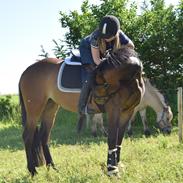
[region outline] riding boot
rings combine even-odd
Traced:
[[[83,84],[80,95],[78,107],[79,111],[79,114],[81,114],[94,113],[94,112],[91,108],[91,110],[87,108],[88,97],[89,97],[92,85],[93,85],[93,80],[94,76],[93,78],[94,75],[91,73],[90,72],[88,79],[86,80],[85,81]]]

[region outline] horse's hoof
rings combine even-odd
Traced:
[[[145,136],[148,137],[152,134],[151,133],[149,129],[146,129],[144,132]]]
[[[119,171],[108,171],[107,174],[109,177],[116,176],[120,175],[119,174]]]
[[[108,168],[107,174],[109,177],[114,176],[118,176],[119,171],[118,167],[113,168],[115,167],[111,168]]]
[[[165,127],[167,128],[163,128],[161,131],[163,134],[168,135],[171,133],[171,128]]]
[[[95,137],[97,137],[97,133],[96,132],[92,132],[92,136]]]

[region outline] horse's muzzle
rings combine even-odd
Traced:
[[[163,134],[168,134],[168,136],[171,132],[171,128],[170,127],[166,127],[162,129],[161,130]]]
[[[161,132],[164,134],[168,134],[167,135],[171,133],[171,129],[173,129],[169,126],[163,127],[164,128],[160,127],[159,123],[157,123],[156,126],[160,131]]]

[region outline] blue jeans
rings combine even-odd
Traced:
[[[92,76],[93,78],[92,70],[86,68],[90,67],[88,66],[90,65],[95,65],[93,59],[91,51],[91,47],[89,39],[89,36],[85,38],[81,41],[79,49],[80,50],[81,60],[82,66],[83,64],[82,71],[82,83],[91,79]]]

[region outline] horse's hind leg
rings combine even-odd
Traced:
[[[135,114],[133,114],[133,115],[129,121],[127,127],[127,133],[130,138],[133,134],[132,125],[134,123],[135,119]]]
[[[143,125],[144,131],[145,136],[150,136],[151,134],[151,132],[147,124],[146,111],[146,109],[142,109],[144,110],[139,111]]]
[[[35,159],[32,151],[32,147],[33,143],[34,135],[36,131],[36,127],[37,126],[33,125],[30,127],[31,126],[26,125],[24,129],[23,134],[22,136],[24,141],[26,154],[27,160],[27,167],[32,176],[33,176],[37,173],[35,167],[36,167],[38,163]],[[32,124],[36,121],[32,120],[29,122]]]
[[[52,159],[48,145],[48,142],[50,137],[50,133],[54,123],[56,115],[58,109],[58,105],[53,101],[50,99],[49,99],[44,111],[41,117],[41,121],[40,134],[41,141],[43,149],[44,156],[46,161],[46,165],[49,166],[51,165],[54,169],[54,164]]]
[[[37,123],[44,108],[46,102],[44,101],[40,104],[36,104],[32,99],[31,103],[30,101],[28,101],[29,103],[25,106],[27,106],[26,115],[26,122],[24,125],[24,130],[22,136],[24,141],[26,154],[27,160],[27,167],[32,176],[34,176],[36,172],[37,174],[35,167],[42,165],[44,163],[44,159],[41,146],[40,144],[39,133],[37,125]]]

